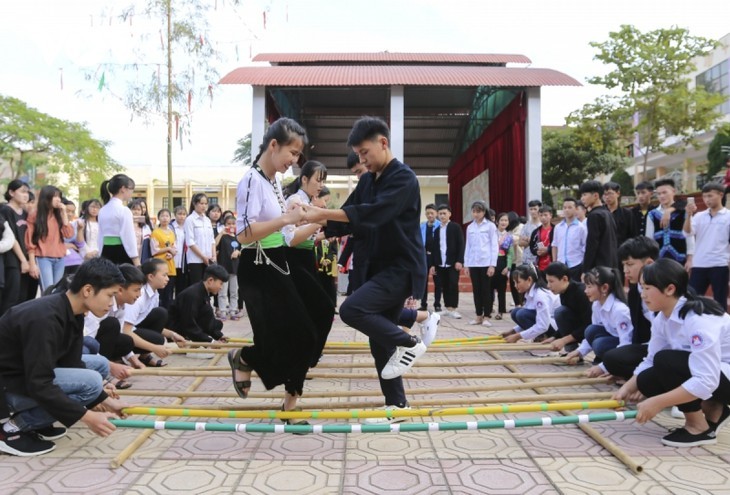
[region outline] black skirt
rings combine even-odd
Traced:
[[[114,263],[118,265],[126,263],[132,264],[132,260],[128,255],[123,245],[104,245],[101,251],[101,257],[108,259]]]
[[[291,274],[282,273],[274,265],[285,272],[289,271],[285,246],[264,250],[272,264],[268,264],[262,255],[262,264],[254,264],[257,249],[243,249],[240,259],[238,273],[239,287],[253,330],[253,345],[242,347],[241,358],[257,372],[267,390],[283,384],[287,392],[293,395],[301,395],[305,378],[318,344],[316,325],[312,320],[299,293]]]

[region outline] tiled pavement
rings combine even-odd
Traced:
[[[243,434],[169,431],[156,431],[119,469],[110,469],[110,462],[139,435],[140,430],[119,430],[107,439],[97,438],[83,427],[75,426],[50,455],[29,459],[0,455],[0,494],[168,494],[179,493],[224,494],[427,494],[628,494],[730,494],[730,432],[721,433],[718,445],[688,449],[662,447],[658,439],[679,422],[664,412],[653,423],[640,427],[630,421],[598,423],[591,425],[640,464],[645,471],[636,475],[576,426],[449,432],[387,434],[330,434],[299,436],[284,434]],[[408,380],[407,388],[520,383],[519,379],[462,379],[458,373],[481,371],[511,373],[507,369],[495,366],[477,368],[457,367],[459,362],[492,358],[481,352],[445,354],[432,349],[423,359],[444,362],[444,367],[417,370],[444,374],[444,380]],[[301,405],[359,400],[306,398],[306,393],[379,389],[374,379],[315,379],[307,382]],[[461,294],[463,320],[444,318],[439,338],[471,337],[509,327],[508,317],[490,330],[468,326],[467,321],[473,315],[468,294]],[[195,378],[135,377],[133,390],[186,390]],[[412,399],[448,397],[485,397],[485,403],[500,403],[499,395],[532,394],[527,389],[509,392],[468,392],[444,395],[411,395]],[[205,378],[197,391],[231,391],[230,378]],[[336,319],[331,340],[364,340],[362,336]],[[251,336],[248,320],[224,324],[229,336]],[[244,405],[239,399],[194,398],[186,400],[185,405],[206,404]],[[325,355],[323,362],[370,362],[368,355]],[[209,362],[175,354],[169,361],[171,366],[207,366]],[[125,399],[132,404],[170,404],[174,399],[130,396]],[[520,371],[567,371],[563,365],[519,365]],[[248,398],[247,404],[279,407],[280,401]],[[611,391],[611,385],[572,387],[573,391]],[[530,358],[526,351],[507,351],[502,357]],[[475,417],[479,419],[540,416],[525,414]],[[571,392],[571,388],[553,388],[551,392]],[[470,417],[449,417],[442,420],[466,420]],[[254,381],[254,391],[263,391],[261,384]],[[338,368],[315,371],[338,372]]]

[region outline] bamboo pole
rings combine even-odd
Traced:
[[[141,447],[147,439],[149,439],[154,432],[154,428],[141,433],[109,463],[112,469],[116,469],[122,466],[125,461]],[[185,390],[190,393],[195,392],[200,385],[204,380],[203,376],[200,378],[196,378],[190,386]],[[170,405],[175,406],[182,405],[186,398],[178,398]],[[221,357],[222,356],[217,356],[211,361],[210,366],[215,366]]]
[[[489,336],[469,337],[463,337],[448,339],[438,339],[433,341],[431,345],[465,342],[480,342],[486,340],[505,340],[501,335],[487,335]],[[368,341],[328,341],[325,345],[340,345],[344,346],[353,345],[358,345],[369,346]],[[247,343],[252,344],[254,339],[248,338],[240,338],[230,337],[227,342],[236,344]],[[203,343],[200,345],[208,345]]]
[[[562,387],[580,385],[591,385],[601,383],[608,383],[606,378],[584,378],[582,379],[550,380],[487,386],[483,385],[477,385],[454,387],[432,387],[406,390],[406,394],[417,395],[443,394],[472,392],[490,392],[507,390],[528,389],[535,386],[554,387]],[[132,396],[185,397],[205,397],[234,398],[239,396],[234,392],[199,392],[156,390],[130,390],[118,390],[119,395]],[[327,391],[315,391],[307,392],[307,397],[316,398],[365,397],[382,396],[382,392],[378,390],[362,390],[335,391],[329,390]],[[280,394],[267,392],[249,392],[248,397],[253,398],[273,398],[280,397]]]
[[[608,451],[630,469],[637,474],[643,472],[643,467],[622,450],[620,447],[610,440],[606,438],[593,428],[587,425],[578,423],[578,426],[581,430],[593,439],[600,445]],[[502,357],[496,352],[491,352],[488,354],[497,359]],[[542,387],[537,387],[532,390],[538,393],[543,393]],[[507,368],[514,372],[517,370],[514,366],[508,364]]]
[[[461,416],[466,415],[487,415],[513,413],[601,409],[613,409],[625,406],[623,401],[609,400],[589,402],[574,402],[527,404],[506,404],[491,406],[451,408],[432,408],[393,410],[361,410],[339,411],[280,411],[276,410],[262,411],[209,410],[192,408],[168,408],[134,407],[125,409],[125,413],[133,415],[219,418],[256,419],[358,419],[366,418],[427,417]]]
[[[478,352],[484,352],[497,350],[502,351],[514,351],[547,350],[544,344],[519,344],[495,343],[480,345],[458,346],[430,349],[434,353]],[[195,348],[176,348],[167,348],[172,354],[190,354],[194,353],[215,354],[226,354],[231,348],[203,348],[199,347]],[[325,348],[322,354],[329,355],[333,354],[340,355],[363,354],[370,354],[370,348],[351,348],[344,347],[340,348]]]

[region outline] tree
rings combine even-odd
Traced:
[[[252,163],[251,148],[251,144],[252,134],[250,133],[238,140],[236,149],[234,153],[233,162],[239,162],[246,166],[250,166]]]
[[[22,101],[16,98],[0,95],[0,156],[8,165],[11,179],[16,179],[26,175],[32,176],[37,168],[44,167],[49,174],[63,173],[68,176],[70,184],[92,187],[98,187],[102,181],[119,170],[119,166],[110,158],[107,149],[109,142],[95,139],[85,125],[56,118],[28,106]]]
[[[626,158],[617,153],[607,152],[600,147],[592,145],[582,137],[575,128],[568,127],[560,130],[544,130],[543,135],[543,178],[543,185],[552,189],[576,188],[583,182],[602,174],[612,173],[626,164]]]
[[[626,171],[624,168],[620,168],[610,177],[610,181],[615,182],[619,184],[622,196],[633,196],[634,192],[634,186],[632,178]]]
[[[719,128],[709,147],[707,156],[708,162],[708,169],[707,174],[710,178],[715,175],[725,168],[726,162],[730,156],[730,124],[726,123]]]
[[[669,154],[683,152],[689,145],[698,146],[694,136],[700,131],[710,129],[721,115],[716,107],[723,102],[725,97],[715,93],[709,93],[702,87],[688,87],[688,75],[695,70],[693,59],[707,55],[719,44],[715,41],[690,35],[686,29],[675,27],[643,33],[631,25],[622,25],[618,32],[611,32],[607,41],[589,43],[599,51],[594,58],[613,68],[605,75],[592,78],[587,82],[604,86],[609,90],[619,90],[621,94],[603,97],[595,102],[595,106],[602,109],[603,121],[602,128],[614,128],[617,139],[637,143],[640,149],[634,149],[635,153],[641,152],[644,156],[643,168],[645,173],[649,153],[660,151]],[[626,123],[633,123],[631,133],[627,132]],[[582,115],[579,111],[573,117],[574,123]],[[595,122],[584,125],[595,126]]]

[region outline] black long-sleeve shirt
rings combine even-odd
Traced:
[[[583,264],[583,270],[586,272],[597,266],[605,266],[613,268],[618,268],[617,244],[616,239],[616,229],[615,222],[612,215],[604,205],[591,209],[586,218],[587,230],[586,246]]]
[[[585,293],[585,286],[581,283],[571,280],[568,287],[564,293],[560,295],[561,305],[567,307],[575,316],[578,325],[569,332],[577,342],[581,342],[584,337],[585,330],[592,320],[592,305]]]
[[[196,342],[210,342],[223,338],[223,333],[214,326],[215,315],[210,302],[211,296],[205,287],[203,282],[198,282],[182,291],[175,299],[169,309],[169,327],[189,339]]]
[[[34,400],[50,414],[66,426],[70,426],[79,420],[87,411],[86,407],[70,398],[53,382],[55,378],[54,368],[86,368],[81,358],[83,337],[84,315],[74,313],[67,295],[59,293],[26,302],[9,309],[0,320],[0,377],[8,392],[29,397]],[[108,398],[103,391],[93,403],[98,403]]]

